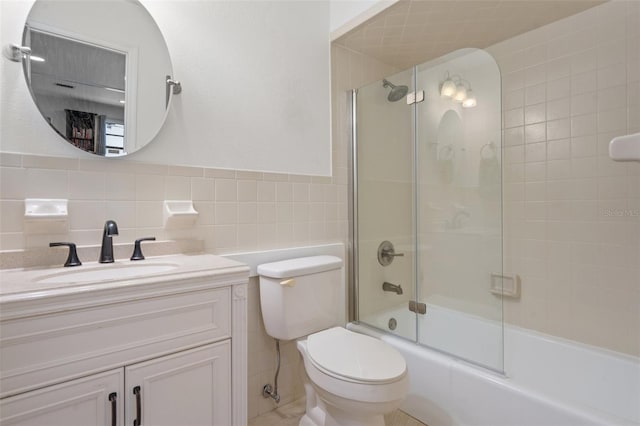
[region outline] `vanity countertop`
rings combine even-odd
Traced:
[[[118,260],[109,264],[102,264],[95,262],[88,262],[76,267],[51,267],[8,269],[0,270],[0,304],[15,302],[28,302],[55,296],[67,296],[96,291],[106,291],[152,284],[165,284],[177,281],[211,279],[224,276],[248,277],[249,268],[242,263],[211,254],[181,254],[165,256],[149,257],[142,261]]]

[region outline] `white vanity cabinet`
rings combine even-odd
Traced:
[[[189,257],[190,267],[180,268],[173,273],[105,283],[93,283],[70,287],[60,286],[27,293],[1,293],[0,299],[0,426],[94,426],[140,425],[145,426],[246,426],[247,335],[246,328],[246,285],[249,269],[236,262],[210,255],[199,255],[208,268],[201,268],[193,257]]]
[[[181,426],[231,425],[231,349],[229,340],[184,351],[103,373],[96,374],[3,399],[0,404],[0,424],[8,426],[108,426],[131,425]]]

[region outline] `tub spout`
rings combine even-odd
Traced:
[[[388,282],[384,282],[382,286],[383,291],[390,292],[394,292],[398,295],[402,295],[403,293],[403,289],[402,291],[401,285],[396,285]]]

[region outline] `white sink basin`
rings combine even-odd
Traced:
[[[39,299],[48,297],[114,289],[130,286],[153,286],[160,283],[186,280],[201,279],[237,269],[241,273],[246,272],[246,266],[232,260],[209,254],[177,254],[147,258],[140,261],[118,260],[110,264],[102,264],[95,262],[88,262],[80,266],[74,267],[51,266],[45,267],[21,268],[0,270],[0,311],[3,303]]]
[[[177,268],[179,265],[175,263],[132,263],[130,264],[112,264],[102,265],[89,269],[85,269],[81,266],[72,268],[61,272],[36,278],[36,281],[41,284],[57,284],[100,281],[111,281],[117,279],[124,279],[157,274],[170,271]]]

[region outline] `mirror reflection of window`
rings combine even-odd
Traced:
[[[111,121],[106,121],[105,126],[105,156],[112,157],[126,154],[124,148],[124,124]]]

